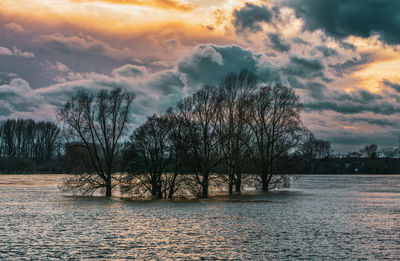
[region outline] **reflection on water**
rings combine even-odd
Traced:
[[[400,176],[304,176],[288,191],[254,194],[241,197],[224,197],[208,200],[186,201],[134,201],[118,199],[75,197],[64,195],[56,188],[62,176],[42,175],[2,175],[0,179],[0,259],[24,258],[29,259],[124,259],[128,258],[147,259],[242,259],[250,260],[270,259],[369,259],[400,259]]]

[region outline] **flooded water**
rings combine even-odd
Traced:
[[[152,259],[160,260],[195,259],[251,260],[308,259],[312,260],[353,259],[400,259],[400,176],[303,176],[290,190],[256,194],[239,197],[192,201],[153,201],[141,202],[117,199],[74,197],[64,195],[56,188],[62,176],[40,175],[1,175],[0,183],[0,259],[25,259],[29,260],[58,259]]]

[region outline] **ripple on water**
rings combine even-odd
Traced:
[[[289,191],[257,194],[236,198],[218,198],[206,201],[156,201],[140,202],[126,200],[64,196],[56,187],[61,177],[48,175],[7,175],[0,178],[0,259],[116,259],[219,259],[229,260],[300,259],[398,259],[400,240],[400,176],[305,176]]]

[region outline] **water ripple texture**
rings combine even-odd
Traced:
[[[0,175],[0,260],[57,260],[61,259],[78,260],[124,260],[128,259],[155,260],[333,260],[341,259],[362,260],[400,260],[400,176],[371,175],[367,176],[344,175],[340,176],[327,175],[303,176],[288,190],[254,194],[240,197],[185,201],[137,201],[115,198],[110,199],[102,198],[75,197],[62,194],[57,187],[62,177],[58,175]]]

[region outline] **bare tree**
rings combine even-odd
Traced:
[[[118,146],[118,142],[126,129],[131,105],[134,97],[132,93],[123,92],[119,87],[111,91],[103,90],[99,91],[96,97],[83,90],[79,91],[63,106],[58,111],[57,116],[58,120],[68,126],[72,135],[79,141],[88,153],[90,158],[90,162],[95,172],[71,177],[65,181],[63,189],[77,191],[87,194],[91,194],[99,188],[105,188],[105,196],[111,196],[113,186],[115,158]]]
[[[361,148],[360,153],[365,156],[372,159],[375,159],[377,155],[377,151],[378,147],[376,144],[369,144],[371,145],[366,145],[362,150]]]
[[[165,180],[166,171],[172,157],[171,148],[169,141],[169,125],[166,117],[153,115],[153,116],[147,118],[146,122],[135,130],[131,137],[131,141],[128,150],[130,150],[131,160],[133,164],[129,164],[134,168],[130,168],[130,173],[131,179],[125,179],[128,181],[139,179],[141,184],[149,191],[154,199],[158,199],[165,198],[167,187]]]
[[[239,73],[231,73],[226,76],[220,86],[221,94],[223,98],[219,118],[219,126],[223,156],[228,176],[228,182],[229,194],[232,194],[234,184],[236,192],[240,192],[241,188],[243,167],[245,159],[245,152],[247,148],[244,143],[245,143],[249,140],[248,129],[246,123],[248,104],[248,98],[255,90],[257,82],[256,76],[252,73],[246,70],[244,70]]]
[[[258,176],[260,177],[263,191],[268,191],[272,180],[274,176],[278,175],[276,163],[279,158],[287,153],[297,145],[303,129],[302,122],[300,118],[301,105],[298,97],[292,89],[279,85],[272,87],[265,86],[260,88],[255,94],[250,97],[251,108],[249,111],[248,123],[252,132],[252,145],[249,149],[256,166]]]
[[[331,144],[329,141],[318,139],[314,136],[314,134],[309,131],[306,131],[306,136],[303,142],[300,146],[300,150],[302,154],[303,159],[310,160],[317,159],[321,159],[330,157],[332,153]]]
[[[42,121],[36,122],[31,119],[9,119],[0,122],[0,156],[5,158],[8,163],[6,169],[13,171],[24,171],[28,169],[37,171],[50,170],[52,161],[55,155],[60,142],[60,130],[59,126],[52,122],[46,122]]]
[[[191,169],[189,166],[193,164],[192,160],[196,158],[192,156],[195,155],[194,149],[198,144],[198,139],[192,139],[190,134],[192,129],[190,123],[187,125],[184,120],[175,113],[172,108],[169,108],[166,113],[165,117],[167,118],[169,130],[169,137],[171,152],[171,160],[169,168],[171,175],[169,175],[169,179],[167,180],[169,189],[168,194],[168,198],[172,198],[175,193],[183,187],[187,178],[187,174],[189,173]]]
[[[218,154],[218,146],[220,142],[217,131],[219,109],[222,100],[217,88],[212,86],[205,86],[190,97],[185,98],[182,102],[178,104],[178,115],[183,120],[193,142],[190,143],[193,159],[192,169],[194,173],[195,183],[201,187],[201,196],[205,198],[208,196],[210,181],[210,176],[213,170],[220,162],[217,156]]]
[[[386,147],[381,150],[381,152],[385,158],[391,159],[394,158],[399,155],[399,148],[395,147]]]

